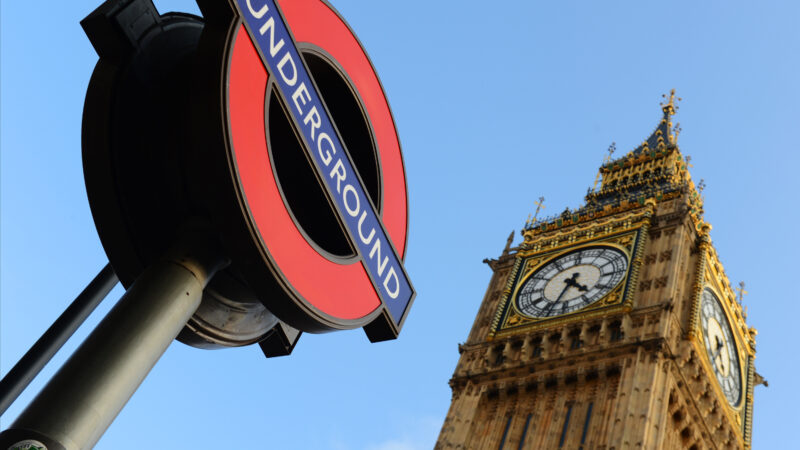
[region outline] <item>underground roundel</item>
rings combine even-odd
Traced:
[[[229,210],[231,218],[218,218],[226,232],[226,244],[237,252],[233,260],[261,301],[284,321],[302,330],[311,331],[364,327],[372,341],[397,337],[415,294],[402,262],[407,243],[408,209],[406,182],[400,146],[391,112],[375,70],[353,32],[332,7],[322,0],[220,0],[200,2],[205,17],[219,18],[208,23],[199,47],[207,64],[223,66],[214,80],[223,132],[208,140],[222,139],[226,152],[214,171],[228,179],[228,191],[210,194]]]

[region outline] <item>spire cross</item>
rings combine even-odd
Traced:
[[[749,293],[744,289],[745,285],[745,284],[742,280],[739,284],[739,285],[740,286],[735,289],[737,291],[738,295],[738,302],[741,304],[743,300],[743,296]]]
[[[534,202],[537,206],[536,210],[532,218],[530,213],[526,222],[526,228],[536,223],[538,214],[540,210],[546,208],[543,204],[545,198],[540,196],[538,201]]]
[[[545,199],[542,195],[541,197],[539,197],[538,201],[534,202],[537,206],[536,210],[533,217],[533,221],[535,222],[537,217],[540,210],[545,208],[544,204],[543,204]]]

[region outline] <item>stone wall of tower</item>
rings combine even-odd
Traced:
[[[680,197],[659,204],[652,221],[640,272],[639,283],[635,300],[635,307],[639,308],[668,302],[675,306],[683,306],[690,302],[695,274],[693,269],[696,265],[697,233],[693,230],[691,222],[687,214],[685,200]]]
[[[609,400],[617,395],[620,376],[613,372],[607,375],[577,378],[562,377],[551,380],[554,386],[539,386],[535,384],[528,384],[502,390],[489,390],[481,399],[476,420],[477,424],[466,437],[465,448],[498,448],[503,441],[506,448],[558,448],[561,443],[563,448],[578,448],[582,440],[586,444],[597,441],[599,437],[606,435],[610,421]]]
[[[500,448],[516,449],[565,448],[621,449],[630,448],[689,448],[684,443],[699,437],[692,434],[687,438],[680,435],[680,431],[666,426],[670,418],[670,398],[679,398],[681,391],[670,396],[670,386],[675,384],[668,369],[669,359],[651,342],[638,345],[629,342],[622,347],[596,354],[576,355],[568,350],[563,353],[566,358],[575,357],[574,363],[565,368],[562,363],[545,364],[541,370],[520,370],[513,360],[487,377],[476,376],[464,386],[455,381],[454,400],[436,447],[469,449]],[[674,447],[658,447],[669,431],[680,438]]]
[[[467,343],[481,342],[486,340],[491,324],[496,312],[501,296],[509,277],[514,261],[513,255],[503,255],[498,260],[486,261],[493,271],[493,274],[486,291],[472,328],[467,339]]]

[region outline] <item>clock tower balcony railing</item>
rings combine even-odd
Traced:
[[[566,226],[592,220],[609,215],[628,210],[645,206],[646,199],[652,199],[659,201],[673,198],[681,193],[688,186],[687,182],[678,185],[650,186],[639,190],[626,192],[620,189],[614,196],[612,191],[601,192],[602,196],[591,194],[587,196],[589,203],[575,210],[567,209],[560,214],[548,217],[536,222],[527,224],[523,229],[523,233],[534,233],[550,231]]]

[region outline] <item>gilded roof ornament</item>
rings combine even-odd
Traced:
[[[545,208],[544,203],[545,198],[541,195],[538,200],[534,203],[537,207],[534,213],[532,219],[530,213],[524,229],[527,229],[532,226],[536,223],[538,214],[540,210]]]
[[[601,167],[601,168],[606,165],[611,161],[613,153],[616,151],[616,143],[612,142],[608,149],[608,154],[605,158]],[[595,191],[601,175],[602,171],[598,171],[597,175],[592,188],[592,192]]]
[[[614,142],[612,142],[607,151],[608,152],[608,156],[607,156],[605,161],[606,163],[610,161],[614,152],[616,151],[616,143]]]
[[[690,155],[686,155],[684,158],[684,163],[681,169],[681,179],[685,182],[689,176],[689,169],[693,167],[693,164],[691,164],[692,157]]]
[[[737,294],[737,299],[740,305],[741,303],[742,305],[744,295],[748,294],[748,291],[744,290],[745,286],[744,280],[739,282],[739,287],[736,288]]]
[[[539,213],[541,209],[545,209],[544,202],[545,199],[542,195],[535,203],[537,207],[534,214],[532,223],[535,223],[537,219],[538,213]]]
[[[664,116],[661,123],[666,126],[665,127],[669,137],[670,143],[676,144],[678,136],[681,130],[678,123],[674,128],[672,127],[671,118],[679,108],[675,100],[682,101],[682,98],[675,96],[675,89],[671,89],[669,96],[669,100],[665,103],[661,101],[660,105]],[[662,93],[662,98],[667,99],[667,95]]]
[[[675,89],[671,89],[670,94],[669,100],[665,105],[663,102],[661,103],[662,109],[666,117],[673,116],[679,107],[675,103],[676,98],[675,93]],[[662,98],[667,98],[666,94],[662,94]],[[678,97],[677,98],[678,101],[682,101],[682,98]]]

